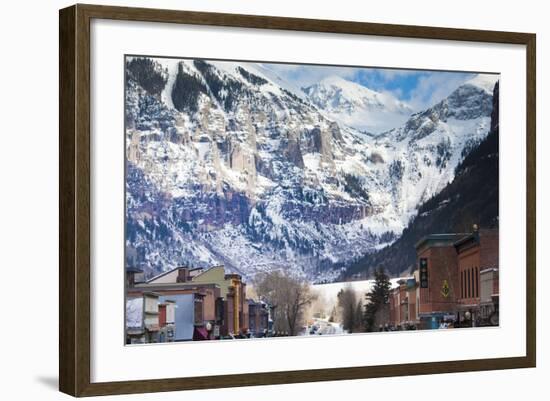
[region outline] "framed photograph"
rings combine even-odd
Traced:
[[[60,11],[60,390],[74,396],[86,396],[534,367],[536,362],[535,267],[535,34],[85,5],[76,5]]]

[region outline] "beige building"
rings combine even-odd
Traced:
[[[224,266],[215,266],[192,277],[191,282],[199,284],[214,284],[220,287],[220,296],[226,300],[228,306],[231,310],[226,310],[226,317],[232,321],[228,323],[229,331],[235,333],[248,329],[248,304],[246,300],[246,284],[242,282],[242,277],[237,274],[226,274]]]
[[[127,291],[128,296],[136,296],[145,291],[153,291],[166,297],[175,297],[186,294],[194,294],[194,323],[196,327],[206,327],[208,322],[214,326],[214,332],[219,331],[220,335],[225,336],[230,334],[237,335],[245,333],[249,330],[249,316],[248,303],[246,297],[246,285],[239,274],[226,274],[224,266],[215,266],[207,270],[200,268],[190,268],[182,266],[160,274],[143,283],[136,283],[129,277],[128,282],[133,284]],[[181,331],[181,325],[176,322],[176,330]],[[128,274],[133,274],[133,271],[128,271]]]
[[[127,343],[147,343],[158,342],[159,324],[159,308],[158,304],[159,294],[152,292],[144,292],[136,296],[129,297],[126,301],[126,316],[127,338]]]

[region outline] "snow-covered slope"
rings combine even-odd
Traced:
[[[482,89],[490,95],[492,96],[495,85],[498,79],[498,75],[482,74],[478,74],[466,82],[464,85],[470,85]]]
[[[329,280],[353,260],[396,239],[415,212],[417,205],[434,194],[453,177],[454,168],[467,150],[487,134],[491,95],[474,84],[464,85],[432,109],[414,115],[400,127],[376,137],[368,136],[331,117],[289,85],[284,85],[259,66],[235,63],[155,59],[153,67],[143,62],[127,63],[126,107],[127,187],[127,264],[143,266],[150,275],[184,263],[205,266],[221,262],[232,270],[251,277],[257,272],[281,268],[295,275],[304,275],[318,281]]]
[[[412,112],[412,108],[389,93],[381,93],[337,76],[326,77],[320,82],[302,89],[309,99],[331,118],[354,128],[376,134],[398,126],[405,122]]]

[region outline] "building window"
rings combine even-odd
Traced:
[[[463,271],[464,279],[464,291],[463,298],[467,298],[467,270],[465,270]]]
[[[467,297],[470,298],[471,296],[472,285],[471,274],[471,269],[468,269],[468,288]]]
[[[471,269],[468,269],[468,292],[466,294],[466,298],[470,298],[471,293],[472,289],[472,278]]]
[[[476,287],[475,274],[474,268],[472,266],[471,270],[472,280],[472,291],[471,298],[474,298],[475,296]]]
[[[479,294],[479,281],[477,275],[477,266],[474,270],[474,282],[476,287],[476,291],[475,295],[476,299]]]
[[[475,266],[472,270],[472,298],[475,298],[477,293],[477,285],[476,274],[476,270]]]
[[[472,287],[473,285],[472,292],[472,298],[476,297],[477,286],[476,279],[475,268],[472,268]]]
[[[460,273],[460,296],[462,299],[462,294],[463,294],[462,290],[463,286],[463,276],[461,270]]]
[[[466,296],[465,294],[464,298],[468,298],[468,293],[470,290],[470,270],[465,270],[464,273],[466,273]]]
[[[479,297],[479,274],[478,267],[475,267],[475,274],[476,292],[476,298]]]
[[[467,270],[463,270],[464,281],[463,296],[464,300],[467,296]]]
[[[464,270],[462,270],[462,298],[466,298],[466,271]]]
[[[477,289],[476,280],[476,275],[475,270],[472,266],[472,298],[475,298]]]

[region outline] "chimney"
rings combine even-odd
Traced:
[[[178,270],[177,282],[180,283],[184,283],[188,281],[189,277],[189,269],[186,267],[179,267]]]
[[[127,287],[130,288],[134,287],[135,283],[135,273],[131,271],[127,271]]]
[[[133,267],[127,267],[126,270],[127,287],[130,288],[134,287],[137,282],[138,284],[138,278],[143,275],[143,270]]]

